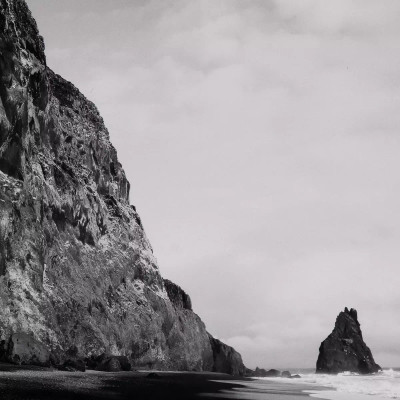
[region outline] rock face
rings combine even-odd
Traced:
[[[281,377],[282,374],[281,371],[274,369],[267,370],[263,368],[256,367],[256,369],[255,370],[247,369],[245,375],[249,377]]]
[[[135,367],[242,373],[240,356],[230,348],[210,338],[202,321],[192,310],[190,299],[179,287],[161,277],[157,263],[138,214],[129,201],[130,187],[102,119],[93,103],[89,101],[70,83],[51,71],[46,65],[43,40],[39,35],[36,24],[23,0],[0,0],[0,341],[0,358],[12,362],[63,365],[74,355],[73,361],[96,359],[101,356],[124,356]],[[107,368],[117,368],[116,358],[110,358]]]
[[[246,368],[242,361],[241,355],[237,352],[231,347],[223,343],[219,340],[214,338],[210,335],[209,337],[211,344],[213,352],[213,372],[221,372],[233,375],[242,376],[246,374]]]
[[[114,372],[123,371],[130,371],[131,369],[131,365],[127,357],[121,356],[113,356],[109,357],[102,357],[102,358],[101,362],[97,365],[96,369],[102,371]]]
[[[354,308],[349,311],[346,307],[345,310],[339,314],[336,320],[335,326],[331,334],[321,343],[316,368],[316,373],[338,373],[347,371],[365,374],[378,372],[381,368],[374,360],[371,351],[364,342],[357,316],[357,312]]]
[[[18,333],[12,335],[8,341],[7,348],[3,347],[3,353],[5,358],[16,364],[30,364],[40,366],[49,366],[51,361],[50,354],[46,346],[37,341],[30,335],[23,333]]]
[[[181,310],[185,309],[186,310],[192,311],[192,306],[190,297],[177,285],[170,281],[164,278],[163,282],[167,293],[170,300],[177,310]]]

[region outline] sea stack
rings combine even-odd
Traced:
[[[243,374],[245,369],[239,354],[230,348],[216,345],[200,318],[193,312],[190,298],[179,286],[163,279],[137,210],[130,202],[130,186],[104,123],[96,107],[72,84],[47,68],[43,40],[24,0],[0,0],[0,360],[20,364],[56,365],[65,368],[83,369],[87,366],[99,369],[155,368],[164,370],[227,371],[234,374]]]
[[[316,368],[316,373],[338,373],[348,371],[362,374],[366,374],[378,372],[381,368],[375,361],[370,350],[364,342],[357,315],[357,311],[346,307],[344,311],[339,314],[336,320],[335,326],[331,334],[321,343]]]

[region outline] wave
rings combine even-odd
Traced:
[[[348,394],[367,395],[372,399],[383,398],[400,399],[400,372],[392,369],[388,369],[375,374],[369,375],[361,375],[354,373],[347,372],[336,375],[320,374],[311,373],[303,374],[298,379],[278,378],[260,378],[266,380],[283,381],[293,383],[317,386],[322,386],[328,388],[335,389],[336,394]],[[318,392],[318,397],[325,394],[329,398],[341,398],[343,397],[331,396],[326,392]],[[315,394],[315,390],[311,391]]]

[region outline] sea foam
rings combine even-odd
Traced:
[[[320,374],[301,374],[301,378],[296,379],[280,378],[261,378],[267,380],[276,380],[299,384],[302,383],[306,385],[321,386],[335,390],[317,391],[313,390],[308,392],[313,396],[320,398],[333,399],[355,399],[375,399],[400,399],[400,371],[389,369],[378,373],[370,375],[361,375],[347,372],[336,375]]]

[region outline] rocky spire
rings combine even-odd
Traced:
[[[375,363],[371,351],[364,342],[356,310],[351,307],[350,312],[346,306],[344,311],[339,314],[336,320],[335,326],[331,334],[321,343],[316,368],[316,373],[338,373],[348,371],[360,373],[364,374],[377,372],[381,369],[379,365]]]

